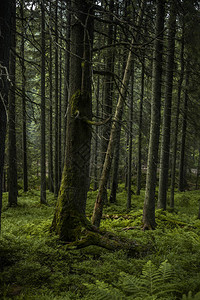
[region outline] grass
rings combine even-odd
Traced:
[[[140,196],[132,195],[132,210],[127,215],[126,208],[126,191],[120,184],[117,196],[117,204],[106,205],[101,225],[105,229],[134,240],[141,244],[146,246],[146,251],[135,258],[131,253],[120,251],[111,252],[95,246],[91,246],[80,250],[67,250],[65,246],[59,243],[55,236],[50,235],[49,230],[53,217],[56,200],[52,194],[47,193],[49,206],[40,205],[40,198],[39,191],[33,190],[26,193],[19,191],[18,208],[7,208],[7,193],[4,194],[2,220],[2,232],[0,238],[0,299],[16,299],[39,300],[56,299],[60,300],[67,299],[167,299],[198,299],[200,276],[200,222],[197,218],[199,203],[199,191],[189,191],[182,193],[176,193],[175,198],[176,212],[156,210],[156,217],[157,227],[155,231],[142,232],[141,228],[142,222],[142,211],[144,196],[144,190]],[[91,216],[95,200],[96,192],[91,191],[88,193],[87,216]],[[163,277],[168,269],[170,276]],[[162,275],[163,265],[165,271]]]

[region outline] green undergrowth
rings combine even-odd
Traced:
[[[139,197],[133,193],[131,211],[126,212],[126,202],[127,194],[125,188],[120,184],[117,196],[117,204],[105,205],[101,226],[104,229],[137,242],[143,250],[136,257],[132,254],[121,250],[112,252],[96,246],[91,246],[77,250],[70,250],[64,245],[58,242],[57,238],[48,232],[52,221],[56,201],[51,193],[47,193],[48,206],[40,205],[40,191],[32,190],[26,193],[19,191],[18,208],[7,208],[7,194],[4,195],[2,218],[2,233],[0,237],[0,299],[32,300],[65,299],[83,299],[87,300],[94,299],[134,299],[138,300],[157,299],[193,299],[200,300],[200,222],[197,218],[199,206],[199,191],[191,191],[175,194],[175,212],[156,210],[156,230],[143,232],[142,227],[142,210],[144,198],[144,190]],[[90,191],[88,195],[87,213],[88,219],[91,216],[97,192]]]

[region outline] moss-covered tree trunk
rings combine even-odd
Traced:
[[[71,7],[72,15],[71,40],[70,75],[69,106],[67,116],[67,127],[66,154],[64,168],[62,176],[62,180],[57,202],[57,206],[52,225],[52,229],[55,230],[61,239],[68,242],[77,240],[86,224],[85,212],[87,193],[89,185],[89,169],[91,138],[91,127],[86,120],[91,120],[92,114],[91,89],[91,54],[93,29],[92,10],[92,1],[80,0],[72,1]]]

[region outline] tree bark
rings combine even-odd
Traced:
[[[61,185],[57,202],[56,210],[52,224],[52,229],[58,234],[60,239],[70,242],[78,239],[82,232],[82,228],[86,226],[87,222],[85,215],[85,210],[89,179],[90,148],[91,146],[91,126],[88,124],[92,117],[91,84],[91,54],[93,29],[92,6],[93,3],[85,0],[78,0],[71,3],[72,18],[71,39],[70,72],[70,87],[69,104],[67,118],[67,135],[65,163],[63,172]]]
[[[40,199],[40,203],[42,204],[46,204],[46,153],[46,149],[45,124],[46,115],[45,110],[45,13],[44,0],[42,0],[41,5],[41,167],[41,180]]]
[[[65,62],[65,71],[64,90],[64,109],[65,113],[64,118],[64,137],[63,139],[64,143],[63,158],[66,158],[65,157],[66,141],[67,123],[67,110],[68,106],[69,90],[69,83],[70,65],[70,35],[71,21],[70,8],[71,4],[71,0],[69,0],[67,4],[67,11],[66,15],[67,19],[66,41]],[[63,160],[63,167],[64,165],[64,159]]]
[[[177,103],[175,117],[175,124],[173,141],[172,152],[172,158],[171,173],[171,177],[170,196],[170,206],[173,210],[174,206],[174,192],[175,186],[176,166],[177,149],[178,135],[178,130],[179,120],[180,106],[181,96],[182,86],[184,74],[184,25],[183,23],[182,34],[181,49],[180,60],[181,68],[180,72],[180,76],[178,84],[178,88]]]
[[[48,174],[49,190],[50,192],[54,192],[54,185],[53,166],[53,92],[52,65],[52,59],[53,61],[52,52],[52,38],[50,35],[49,46],[49,146],[48,144],[49,149],[48,154]],[[52,7],[51,1],[50,4],[50,29],[52,25],[51,21]]]
[[[138,147],[137,152],[138,150],[137,157],[137,185],[136,194],[139,195],[140,195],[141,185],[141,167],[142,155],[141,151],[142,147],[142,127],[143,111],[143,107],[144,89],[144,75],[145,63],[144,56],[143,54],[142,65],[141,84],[141,91],[140,100],[139,115],[139,119],[138,138]]]
[[[167,200],[168,178],[169,163],[170,141],[171,117],[171,110],[172,96],[173,82],[174,60],[175,41],[176,25],[176,7],[174,1],[170,1],[170,13],[168,27],[168,34],[167,57],[166,66],[165,89],[165,98],[163,118],[162,133],[161,152],[160,165],[159,182],[158,203],[158,207],[166,211]]]
[[[59,161],[59,147],[58,142],[59,144],[58,136],[59,132],[58,131],[58,101],[59,103],[58,94],[58,47],[58,0],[56,0],[55,7],[55,92],[54,96],[55,100],[55,109],[54,111],[55,115],[54,134],[55,147],[54,150],[54,193],[56,197],[58,196],[59,186]]]
[[[94,177],[93,190],[96,191],[98,187],[98,143],[99,128],[100,127],[96,126],[95,133],[94,150]],[[100,84],[100,80],[99,75],[97,79],[96,97],[96,115],[99,116],[99,98]]]
[[[131,42],[130,50],[128,56],[121,87],[115,113],[113,119],[110,136],[109,142],[103,167],[99,187],[99,191],[96,200],[93,212],[92,219],[92,224],[99,228],[100,224],[101,218],[102,217],[103,207],[107,191],[106,190],[107,184],[109,177],[111,166],[113,156],[116,143],[116,138],[118,127],[118,123],[121,118],[123,111],[124,100],[128,85],[131,73],[131,70],[134,39]],[[137,24],[140,26],[143,18],[144,1],[142,1],[139,17]]]
[[[129,105],[129,133],[128,131],[129,136],[129,140],[128,155],[128,173],[127,198],[127,210],[128,212],[131,208],[131,197],[132,193],[131,189],[132,183],[131,185],[132,175],[132,151],[133,127],[133,95],[134,77],[134,64],[132,64],[132,73],[131,80],[132,78],[131,85],[131,91]]]
[[[111,75],[114,71],[114,48],[110,47],[107,50],[107,51],[105,59],[105,63],[106,67],[105,68],[106,74],[104,80],[104,84],[103,89],[104,93],[103,98],[103,119],[106,119],[112,116],[113,88],[113,78]],[[107,122],[103,127],[102,132],[101,146],[102,156],[102,166],[103,166],[109,141],[110,134],[111,128],[111,122]],[[114,2],[115,1],[111,0],[109,2],[109,14],[108,19],[109,23],[107,32],[108,32],[107,44],[110,45],[113,43],[114,34],[113,25],[113,21]],[[107,191],[106,189],[105,201],[108,202],[107,195]]]
[[[9,90],[9,79],[8,75],[9,65],[10,45],[11,33],[11,20],[12,0],[2,0],[0,3],[0,29],[1,33],[0,38],[0,231],[1,229],[1,222],[2,200],[3,174],[4,162],[5,140],[6,135],[7,115],[8,96]]]
[[[17,204],[18,187],[17,186],[17,158],[16,143],[15,112],[16,114],[15,105],[15,96],[16,82],[15,78],[16,64],[16,54],[15,56],[16,48],[16,4],[15,0],[12,0],[12,22],[11,41],[10,64],[10,75],[11,83],[9,96],[8,107],[8,127],[9,125],[8,134],[9,132],[8,139],[9,164],[8,171],[8,206],[16,206]]]
[[[20,4],[21,22],[22,29],[21,44],[21,59],[22,79],[22,118],[23,116],[22,125],[22,142],[23,162],[23,188],[24,192],[28,192],[28,172],[27,153],[27,137],[26,118],[26,76],[25,59],[25,55],[24,46],[25,42],[24,35],[24,11],[23,0]]]
[[[114,52],[113,48],[109,47],[106,54],[105,63],[106,74],[104,80],[104,84],[103,91],[104,89],[103,102],[103,118],[105,119],[109,118],[112,114],[112,103],[113,89],[112,76],[109,74],[113,73],[114,69]],[[102,131],[102,166],[104,162],[107,149],[109,140],[111,127],[111,123],[110,122],[106,124],[105,124]],[[112,23],[113,19],[114,1],[110,0],[109,5],[109,14],[108,18],[109,22],[108,31],[108,35],[107,44],[110,45],[113,43],[113,25]]]
[[[164,20],[165,14],[165,0],[160,0],[162,1],[157,1],[156,14],[156,23],[155,34],[156,38],[154,42],[153,68],[152,88],[151,111],[150,137],[148,154],[147,173],[146,183],[145,198],[143,212],[143,219],[144,229],[150,229],[155,227],[155,194],[156,178],[158,155],[159,140],[160,124],[160,118],[161,96],[162,72],[163,41]]]
[[[188,95],[189,77],[189,72],[188,67],[189,69],[188,62],[186,68],[185,89],[184,105],[183,112],[182,128],[181,133],[181,148],[180,153],[179,172],[179,176],[178,189],[180,192],[184,191],[185,187],[185,171],[186,167],[185,158],[185,146],[186,142],[187,124],[187,118],[188,100]]]
[[[58,183],[60,187],[62,172],[62,167],[63,169],[62,162],[62,49],[63,45],[62,40],[63,36],[62,32],[63,22],[63,13],[62,15],[63,7],[63,1],[61,1],[61,5],[60,14],[59,16],[61,21],[60,22],[60,31],[61,37],[59,41],[60,48],[59,51],[59,103],[58,122]]]
[[[116,197],[118,185],[118,172],[119,166],[120,150],[120,146],[121,128],[121,119],[118,123],[118,127],[117,131],[116,140],[117,141],[116,143],[114,156],[113,167],[112,183],[110,197],[110,203],[115,203],[117,202]]]
[[[197,191],[198,187],[199,176],[200,170],[200,148],[199,146],[198,155],[198,162],[197,169],[196,180],[196,184],[195,188]]]

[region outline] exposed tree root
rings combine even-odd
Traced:
[[[90,246],[97,246],[111,251],[124,250],[128,252],[130,256],[137,256],[149,252],[149,250],[153,248],[153,245],[148,245],[148,247],[140,245],[135,241],[121,237],[113,233],[109,232],[104,232],[93,226],[92,230],[85,229],[82,233],[82,237],[78,240],[73,242],[67,243],[67,248],[70,249],[79,249],[84,248]]]
[[[66,230],[72,230],[71,234],[66,235],[74,238],[72,239],[69,240],[64,237],[66,236],[60,236],[60,240],[65,244],[67,249],[79,249],[84,248],[90,246],[96,246],[104,248],[111,251],[124,250],[130,255],[135,257],[136,256],[142,255],[148,252],[153,249],[153,245],[139,245],[136,241],[122,237],[114,233],[102,230],[91,224],[91,223],[86,217],[82,215],[77,215],[78,221],[73,224],[77,226],[71,226]],[[56,232],[59,236],[59,232],[57,232],[53,226],[50,230]],[[69,222],[67,225],[69,226]]]
[[[144,230],[142,231],[150,230],[154,230],[155,228],[149,224],[144,224],[142,229]]]

